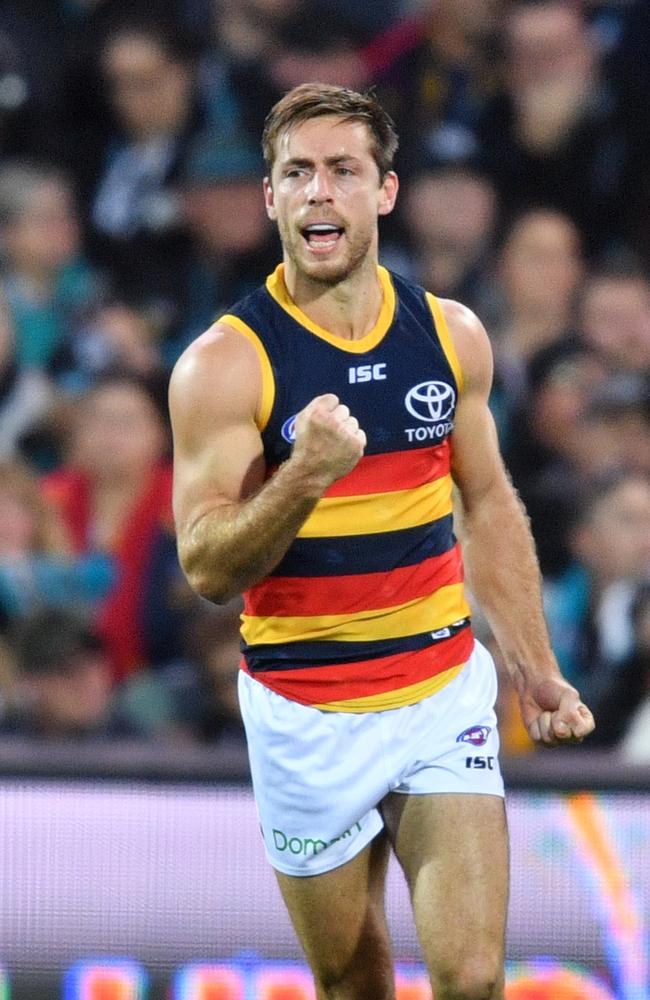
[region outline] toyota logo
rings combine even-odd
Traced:
[[[428,381],[418,384],[409,390],[405,398],[405,405],[410,414],[420,420],[433,423],[449,418],[453,410],[456,399],[454,389],[447,383],[440,381]]]

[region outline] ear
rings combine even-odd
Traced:
[[[398,177],[394,171],[389,171],[386,175],[380,188],[378,204],[378,215],[387,215],[393,210],[396,200],[399,187]]]
[[[264,197],[267,215],[271,220],[275,221],[277,218],[277,212],[275,208],[273,191],[270,179],[267,175],[263,181]]]

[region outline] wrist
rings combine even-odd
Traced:
[[[292,494],[303,499],[316,501],[320,499],[333,480],[331,476],[324,470],[307,461],[300,455],[294,452],[281,468],[282,474],[290,486]]]

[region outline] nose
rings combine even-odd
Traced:
[[[320,204],[328,201],[332,201],[331,180],[326,169],[316,169],[313,174],[307,187],[307,195],[308,199],[311,204]]]

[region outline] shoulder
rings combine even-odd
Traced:
[[[491,386],[493,371],[493,358],[491,344],[485,327],[473,311],[459,302],[448,299],[438,299],[463,376],[463,383],[466,390],[476,390],[488,392]]]
[[[177,412],[216,404],[234,396],[245,405],[248,400],[255,409],[261,378],[259,354],[253,342],[227,322],[220,320],[189,345],[175,364],[170,380],[169,391],[170,410],[173,416]]]

